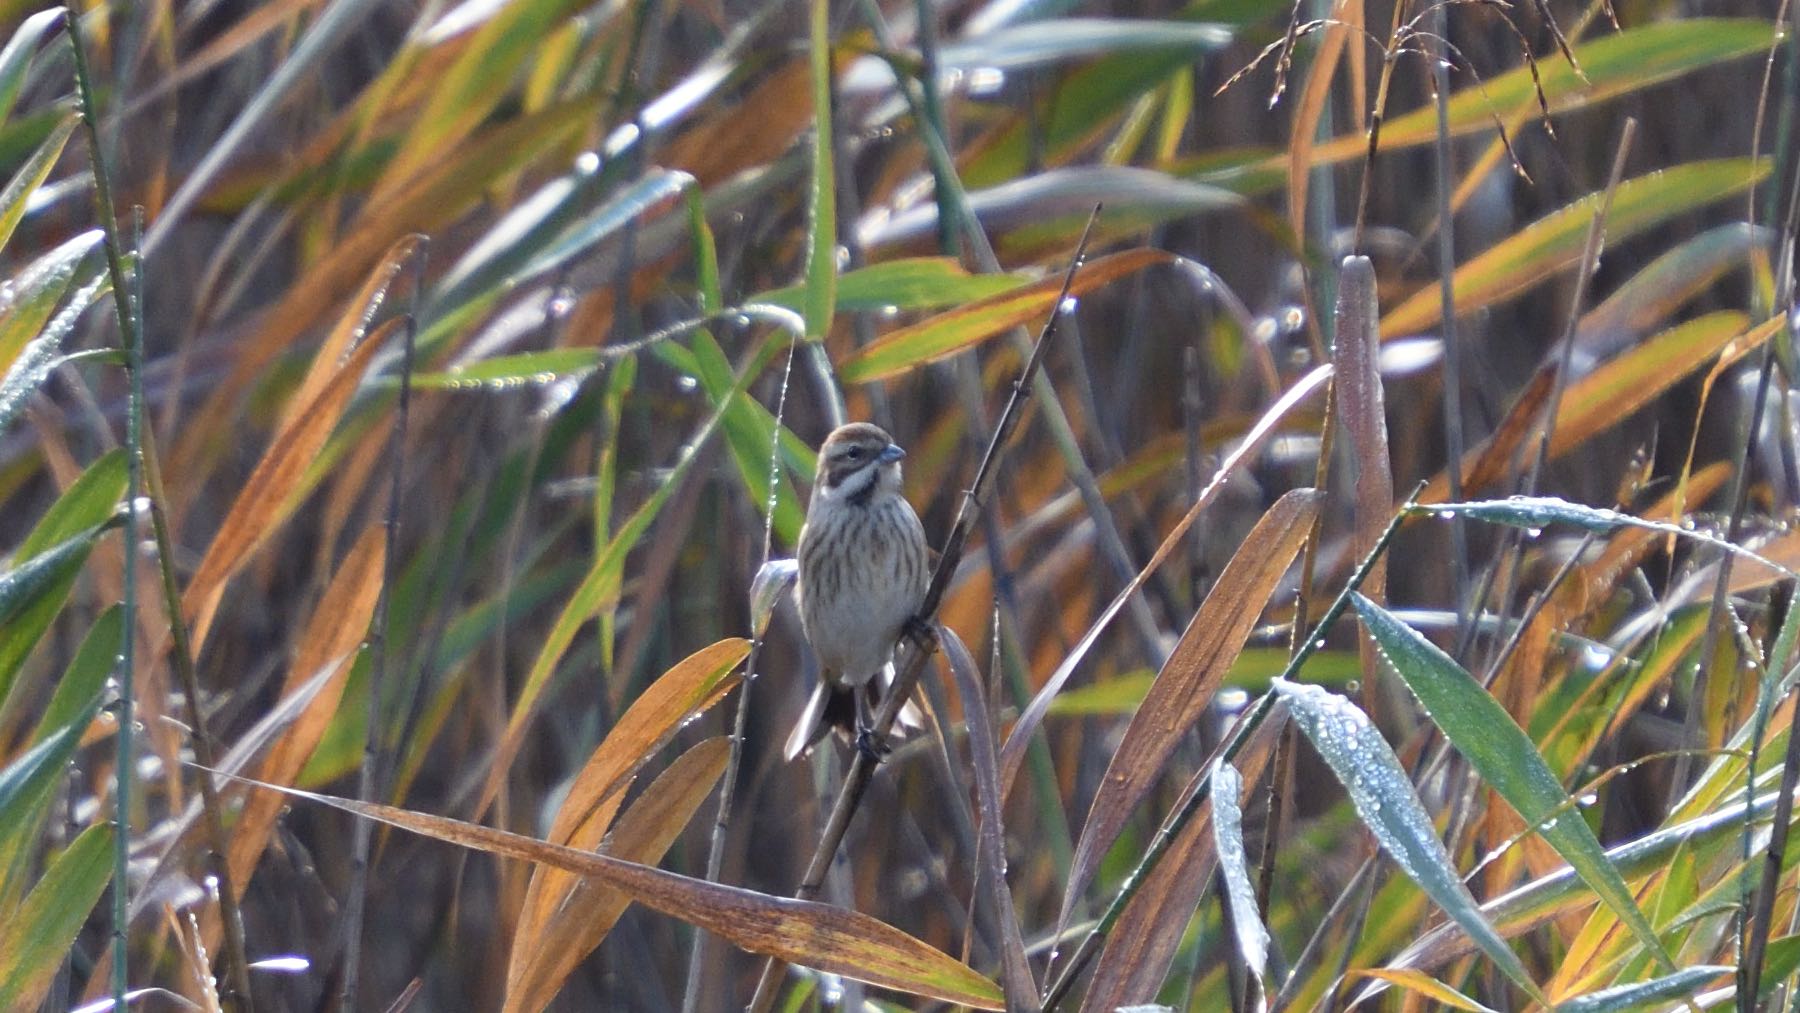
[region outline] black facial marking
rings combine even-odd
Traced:
[[[874,493],[879,485],[879,481],[871,481],[861,489],[854,493],[848,498],[848,502],[858,507],[868,507]]]

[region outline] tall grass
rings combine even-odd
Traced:
[[[0,5],[0,611],[0,1008],[415,1009],[924,1007],[1257,1009],[1787,1006],[1800,961],[1791,825],[1800,463],[1794,419],[1796,13],[1735,1],[1693,18],[1653,3],[1384,5],[1220,0],[1132,5],[401,3]],[[783,591],[821,437],[841,417],[878,421],[907,446],[907,491],[946,557],[937,639],[901,651],[932,718],[877,765],[831,744],[790,765],[778,749],[816,674]]]

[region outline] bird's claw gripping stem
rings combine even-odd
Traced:
[[[892,748],[859,720],[855,735],[855,749],[872,763],[878,765],[884,762]]]
[[[904,636],[911,641],[920,650],[926,653],[933,653],[938,648],[938,638],[932,623],[915,615],[908,618],[904,627]]]

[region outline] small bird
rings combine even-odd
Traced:
[[[790,760],[807,751],[831,726],[848,736],[854,725],[860,747],[878,703],[882,684],[875,681],[879,674],[892,681],[890,664],[895,644],[923,600],[930,577],[926,539],[920,520],[902,493],[901,461],[906,454],[883,429],[869,423],[851,423],[833,430],[820,449],[815,480],[799,543],[797,596],[803,630],[821,665],[821,680],[787,742],[785,754]]]

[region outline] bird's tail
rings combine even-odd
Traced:
[[[821,677],[786,741],[784,757],[790,761],[806,753],[830,731],[836,731],[840,740],[850,745],[855,742],[858,713],[855,688]],[[892,731],[897,737],[925,728],[925,717],[916,700],[910,699],[901,706]],[[872,679],[863,687],[869,696],[867,707],[870,716],[878,711],[885,691],[895,678],[891,665],[879,677]]]

